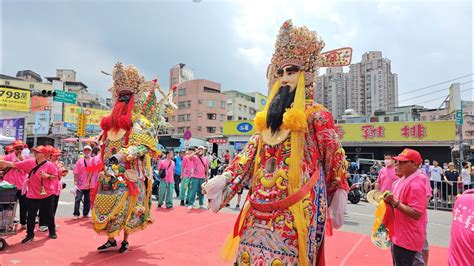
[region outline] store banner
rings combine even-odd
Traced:
[[[422,121],[418,122],[396,122],[352,124],[338,124],[336,125],[338,133],[342,143],[352,142],[371,143],[382,142],[386,143],[391,142],[407,143],[428,142],[454,142],[456,139],[456,135],[454,121]]]
[[[30,96],[31,92],[27,90],[15,89],[10,88],[0,87],[0,110],[8,110],[20,112],[30,112],[30,101],[31,103]]]

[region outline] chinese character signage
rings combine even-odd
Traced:
[[[209,144],[210,143],[221,144],[225,144],[227,143],[227,139],[225,138],[212,138],[208,139]]]
[[[340,138],[342,143],[351,143],[356,142],[365,143],[374,143],[379,142],[384,143],[397,142],[411,144],[409,143],[426,142],[454,142],[456,137],[454,121],[430,121],[428,122],[401,122],[381,123],[359,124],[338,124],[336,130]]]
[[[18,140],[24,140],[25,126],[25,119],[23,118],[13,118],[11,119],[0,119],[0,135],[6,136],[9,137],[13,137]]]
[[[15,89],[7,88],[0,87],[0,110],[8,110],[22,112],[30,112],[30,91],[26,90]]]

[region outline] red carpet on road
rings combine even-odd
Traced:
[[[183,207],[176,207],[172,210],[155,210],[153,214],[155,222],[145,230],[131,235],[129,240],[130,248],[127,253],[121,254],[115,249],[100,253],[96,251],[97,247],[105,243],[107,237],[98,235],[92,230],[90,219],[64,220],[59,220],[58,239],[54,240],[48,238],[48,234],[36,231],[35,241],[25,244],[20,244],[21,239],[26,235],[26,231],[21,231],[15,236],[6,237],[8,245],[0,254],[1,265],[147,265],[226,265],[219,257],[221,247],[227,235],[233,227],[237,215],[222,213],[216,214],[203,210],[189,210]],[[391,265],[391,256],[389,251],[381,251],[371,244],[369,236],[339,231],[335,231],[335,235],[326,239],[326,257],[327,265]],[[446,265],[447,259],[447,248],[431,247],[430,258],[430,265]]]

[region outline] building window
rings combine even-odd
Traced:
[[[173,77],[173,84],[177,83],[178,81],[177,77]]]
[[[241,111],[242,111],[242,104],[239,104],[238,106],[238,110]]]
[[[217,89],[215,89],[208,87],[204,87],[204,92],[211,93],[219,93],[221,92]]]
[[[220,133],[223,133],[223,127],[220,127]]]
[[[190,130],[190,127],[187,127],[184,129],[189,130]]]
[[[197,129],[197,131],[202,131],[202,126],[198,126]]]
[[[182,109],[186,108],[186,102],[185,101],[181,101],[179,102],[178,103],[178,109]]]
[[[191,108],[191,100],[187,101],[186,102],[186,108]]]
[[[400,121],[399,120],[399,116],[394,116],[394,117],[393,121],[396,122]]]
[[[220,121],[224,121],[225,119],[225,115],[224,114],[220,114]]]
[[[210,120],[216,120],[217,119],[217,115],[214,113],[207,113],[207,119]]]
[[[207,133],[216,133],[216,127],[207,127]]]
[[[199,112],[198,115],[198,117],[202,117],[202,113]]]
[[[225,101],[221,101],[221,108],[225,108],[226,106],[226,105]]]
[[[191,114],[186,114],[186,121],[191,121]]]
[[[208,100],[208,107],[216,107],[216,101],[214,100]]]
[[[10,85],[10,81],[5,81],[5,85]]]
[[[178,95],[181,96],[185,96],[186,94],[186,89],[184,88],[182,88],[178,90]]]
[[[183,127],[178,127],[178,132],[176,133],[180,134],[184,134],[185,128]]]
[[[384,117],[384,122],[390,122],[390,117]]]
[[[180,122],[185,121],[186,117],[186,115],[182,114],[184,115],[178,115],[178,122]]]
[[[242,117],[238,117],[238,120],[242,120],[243,118]]]
[[[227,120],[229,121],[233,121],[233,116],[227,116]]]
[[[202,99],[198,99],[198,104],[202,104]]]
[[[34,88],[34,84],[29,84],[29,88],[32,89]]]

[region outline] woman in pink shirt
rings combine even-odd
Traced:
[[[168,151],[164,153],[166,154],[166,159],[160,161],[158,168],[160,171],[164,171],[165,177],[160,179],[158,203],[158,208],[161,208],[164,199],[165,200],[166,208],[170,210],[173,206],[173,200],[174,184],[174,172],[175,164],[173,160],[174,155],[173,151]]]
[[[208,174],[209,164],[207,159],[205,155],[204,157],[205,152],[205,148],[203,146],[199,146],[196,153],[191,153],[188,157],[192,162],[194,166],[194,172],[191,177],[190,182],[191,188],[190,186],[190,191],[188,195],[188,200],[189,204],[188,209],[193,209],[195,200],[197,194],[199,198],[199,207],[203,209],[205,208],[204,203],[204,197],[201,186],[208,178]]]
[[[451,235],[448,253],[448,265],[452,266],[463,265],[474,265],[474,188],[466,191],[456,199],[452,214],[453,218],[451,229]]]
[[[422,176],[418,169],[418,167],[422,161],[421,155],[417,151],[410,149],[404,149],[401,154],[393,158],[396,162],[397,171],[403,174],[403,177],[396,181],[393,187],[393,194],[388,195],[383,199],[394,208],[394,233],[392,237],[392,255],[394,265],[413,265],[416,253],[423,250],[424,242],[426,238],[426,211],[427,203],[426,199],[427,191],[426,192],[427,182],[426,177]]]
[[[26,196],[22,195],[21,190],[28,173],[20,169],[12,168],[8,168],[3,170],[3,180],[9,182],[17,187],[17,192],[16,197],[19,203],[20,209],[20,223],[22,229],[26,229],[27,219],[27,201]],[[17,140],[11,144],[13,151],[4,157],[3,160],[13,162],[17,162],[22,161],[30,157],[25,157],[21,154],[25,146],[25,144],[21,140]]]
[[[9,162],[4,160],[0,160],[0,168],[10,167],[22,170],[29,173],[29,177],[25,181],[26,187],[24,187],[23,193],[26,193],[26,197],[28,202],[27,235],[22,241],[22,243],[26,243],[32,241],[34,237],[35,220],[39,209],[44,215],[48,228],[50,237],[53,239],[57,238],[53,212],[53,207],[54,195],[56,191],[54,180],[58,178],[58,174],[55,165],[46,159],[51,151],[51,150],[43,146],[39,146],[32,149],[35,159],[29,159],[18,162]]]
[[[191,176],[194,171],[193,164],[189,157],[190,154],[196,150],[192,147],[187,150],[186,154],[183,158],[182,167],[181,178],[180,187],[180,191],[179,196],[181,201],[179,205],[184,206],[188,204],[188,199],[187,195],[189,194],[190,180]]]

